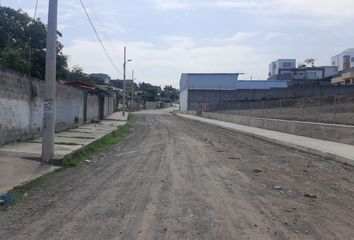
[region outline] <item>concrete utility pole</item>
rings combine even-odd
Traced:
[[[125,116],[125,104],[126,102],[125,97],[126,81],[126,47],[124,47],[124,57],[123,72],[124,70],[123,77],[123,116]]]
[[[124,47],[124,61],[123,68],[124,72],[123,75],[123,116],[125,116],[126,100],[125,98],[126,94],[125,95],[126,87],[126,66],[127,62],[133,61],[131,59],[127,60],[126,57],[126,47]]]
[[[43,107],[44,114],[43,119],[43,132],[42,155],[42,162],[49,162],[53,159],[54,153],[55,122],[55,115],[56,79],[56,68],[57,46],[57,20],[58,0],[49,0],[48,28],[47,37],[46,67],[45,76],[46,85],[45,88],[45,99]]]
[[[132,70],[132,86],[131,101],[131,110],[133,113],[134,105],[134,70]]]

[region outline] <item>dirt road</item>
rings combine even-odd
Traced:
[[[135,116],[134,132],[123,142],[94,158],[91,164],[61,172],[43,188],[33,190],[25,202],[6,212],[0,212],[0,239],[86,239],[202,239],[257,239],[261,240],[274,239],[344,239],[349,240],[354,239],[354,172],[353,168],[312,155],[276,145],[215,127],[183,119],[170,115],[150,115]]]

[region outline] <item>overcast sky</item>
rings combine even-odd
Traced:
[[[330,65],[330,58],[347,48],[354,47],[354,0],[348,0],[240,0],[130,0],[126,1],[114,0],[83,0],[87,6],[95,24],[107,48],[117,65],[122,68],[123,46],[127,45],[129,58],[133,58],[133,62],[128,64],[130,73],[132,68],[136,69],[137,81],[144,81],[159,85],[171,84],[177,87],[182,72],[245,72],[243,79],[266,79],[270,62],[278,58],[295,58],[301,61],[307,58],[316,58],[316,65]],[[79,65],[87,72],[101,72],[110,74],[113,78],[122,77],[111,65],[105,56],[84,14],[79,0],[59,0],[59,30],[64,34],[60,40],[65,46],[65,53],[70,56],[70,66]],[[33,16],[35,0],[1,0],[2,5],[22,9]],[[46,22],[48,0],[39,0],[38,16]]]

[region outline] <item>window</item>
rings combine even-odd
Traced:
[[[351,57],[351,62],[354,62],[354,57]]]
[[[307,76],[308,80],[315,80],[319,77],[317,77],[317,73],[315,72],[307,72]]]
[[[292,63],[290,62],[284,62],[283,64],[283,68],[291,68],[292,67]]]

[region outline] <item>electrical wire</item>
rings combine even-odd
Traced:
[[[97,38],[103,49],[106,56],[116,71],[122,75],[123,75],[122,71],[120,71],[118,67],[115,64],[113,60],[109,54],[98,32],[96,29],[95,25],[94,25],[90,16],[88,13],[88,12],[85,5],[82,0],[80,0],[82,6],[85,13],[92,28]]]
[[[96,9],[93,1],[91,0],[87,0],[86,2],[88,3],[89,7],[91,10],[91,14],[96,22],[97,22],[102,29],[106,28],[105,27],[103,23],[104,22],[100,15],[101,14],[96,14],[95,9]],[[117,59],[123,59],[120,55],[116,54],[119,52],[113,44],[109,41],[107,41],[106,44],[108,44],[108,49],[109,47],[112,53],[112,56]],[[104,43],[104,35],[102,36],[101,34],[101,38]]]
[[[35,9],[34,14],[34,18],[33,16],[34,21],[36,21],[38,6],[38,0],[36,0]]]

